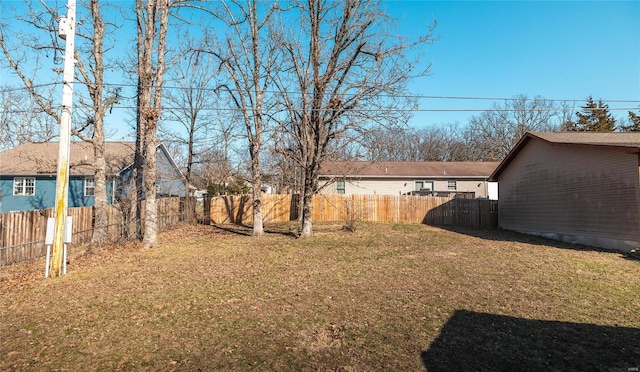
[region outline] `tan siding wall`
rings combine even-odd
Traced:
[[[356,194],[369,195],[373,194],[384,195],[398,195],[405,194],[414,190],[414,180],[363,180],[361,181],[346,181],[346,194]]]
[[[500,226],[506,229],[532,233],[566,241],[616,249],[628,250],[640,244],[640,219],[639,212],[640,200],[638,162],[638,155],[603,149],[582,148],[554,145],[537,140],[531,140],[499,177],[499,216]]]
[[[433,181],[435,191],[448,191],[448,180],[423,178],[417,179],[394,179],[382,179],[359,180],[348,180],[345,184],[345,194],[350,195],[402,195],[414,191],[415,186],[415,181]],[[487,197],[487,182],[478,178],[474,180],[457,180],[457,191],[474,192],[476,197]],[[333,194],[337,193],[336,184],[334,183],[328,185],[320,191],[324,194]],[[320,185],[324,185],[325,181],[320,181]]]

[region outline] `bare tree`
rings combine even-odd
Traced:
[[[167,0],[136,0],[135,8],[137,24],[137,110],[136,147],[134,165],[135,192],[132,196],[137,200],[131,202],[136,211],[132,215],[140,217],[141,213],[141,187],[144,182],[145,204],[145,212],[143,236],[143,247],[154,247],[157,243],[157,230],[156,185],[157,173],[156,164],[157,132],[158,122],[162,113],[161,109],[165,67],[166,37],[169,25],[169,11],[172,4]]]
[[[287,137],[280,136],[278,132],[274,130],[271,141],[267,145],[268,150],[265,155],[265,172],[264,177],[266,182],[269,182],[274,192],[280,194],[292,194],[299,191],[300,174],[301,174],[299,165],[294,161],[288,151],[292,151],[296,146],[290,143],[288,147],[284,142],[281,143],[277,141],[286,141]]]
[[[132,189],[129,214],[136,222],[130,226],[130,234],[142,239],[143,247],[154,247],[157,243],[157,213],[156,206],[157,190],[156,183],[157,179],[156,156],[158,141],[158,126],[163,113],[162,101],[165,75],[169,51],[167,41],[170,26],[169,19],[177,19],[180,24],[190,24],[177,12],[181,9],[207,10],[196,1],[184,0],[136,0],[134,9],[136,25],[136,40],[137,50],[134,74],[137,78],[136,105],[136,144],[132,176]],[[143,222],[141,205],[143,197],[145,201],[145,216]],[[173,31],[179,31],[177,26]]]
[[[85,66],[81,58],[76,57],[80,81],[86,86],[91,101],[83,106],[92,108],[87,116],[87,125],[92,125],[93,131],[91,137],[81,134],[83,127],[75,133],[85,141],[92,143],[94,151],[95,169],[94,179],[95,183],[94,201],[95,211],[95,227],[92,239],[93,245],[98,246],[108,239],[107,188],[107,183],[105,149],[105,138],[104,119],[110,107],[119,101],[119,90],[106,92],[104,84],[105,76],[104,49],[105,29],[106,25],[102,17],[98,0],[89,0],[89,6],[92,23],[92,33],[88,34],[81,31],[77,33],[77,37],[86,40],[90,46],[87,57],[89,66]]]
[[[235,109],[240,112],[245,128],[251,162],[251,181],[253,197],[253,236],[261,236],[264,232],[263,219],[261,207],[261,198],[262,178],[260,160],[266,118],[268,114],[267,99],[272,76],[276,74],[279,53],[281,45],[281,36],[272,26],[272,19],[279,8],[277,3],[262,2],[255,0],[232,0],[227,2],[223,1],[217,15],[230,31],[220,47],[201,50],[217,57],[223,70],[230,80],[230,84],[221,86],[221,90],[230,96]]]
[[[288,58],[286,67],[291,73],[286,81],[284,77],[278,80],[278,85],[288,116],[281,120],[281,130],[287,133],[296,144],[296,148],[290,152],[302,170],[302,216],[301,237],[312,236],[311,205],[312,196],[318,191],[318,173],[321,165],[329,153],[362,132],[369,126],[375,124],[385,125],[406,120],[405,108],[409,107],[407,83],[414,78],[428,74],[428,68],[416,72],[419,59],[409,60],[409,51],[415,51],[432,41],[431,26],[425,34],[412,42],[392,33],[393,20],[382,10],[379,2],[349,0],[342,2],[318,0],[295,3],[300,15],[299,22],[293,26],[294,32],[287,36],[286,51]]]
[[[83,16],[89,19],[80,23],[84,26],[77,28],[78,41],[75,56],[76,66],[80,76],[80,81],[88,91],[89,101],[80,99],[80,111],[85,111],[84,120],[75,120],[81,124],[72,129],[74,135],[93,145],[95,158],[94,170],[95,190],[94,194],[95,216],[95,227],[91,243],[98,248],[107,238],[107,218],[106,163],[104,152],[104,118],[108,110],[118,99],[118,92],[105,92],[104,83],[104,48],[106,24],[102,17],[98,0],[89,0],[87,12]],[[0,29],[0,45],[10,66],[19,77],[32,98],[42,111],[60,123],[60,118],[49,95],[41,91],[23,71],[22,66],[30,56],[40,53],[50,54],[56,56],[62,53],[57,41],[57,31],[58,9],[50,7],[44,2],[40,2],[41,7],[35,8],[28,3],[28,13],[18,18],[30,26],[34,31],[38,30],[46,36],[40,37],[22,37],[14,35],[14,39],[18,40],[19,57],[14,57],[15,46],[7,46],[4,35],[5,29]],[[56,68],[55,72],[62,72]]]
[[[41,108],[37,106],[32,97],[25,88],[12,87],[9,86],[0,88],[0,151],[8,149],[30,142],[47,142],[58,136],[56,123],[53,118],[43,113]]]
[[[246,154],[246,146],[244,146],[242,128],[236,124],[242,121],[241,117],[237,112],[231,111],[231,115],[214,116],[208,137],[199,143],[200,152],[199,155],[199,161],[194,163],[194,167],[193,171],[197,174],[203,186],[215,192],[213,194],[224,192],[225,185],[235,176],[241,175],[241,164],[247,164],[246,159],[242,155]]]
[[[528,131],[556,131],[560,128],[561,109],[556,107],[553,102],[541,97],[530,99],[525,96],[519,96],[507,101],[502,105],[494,105],[493,109],[472,117],[469,122],[466,133],[467,144],[475,149],[475,154],[471,155],[475,160],[501,161],[506,156],[521,137]]]
[[[212,148],[205,150],[199,156],[201,161],[194,165],[193,174],[194,182],[196,182],[207,189],[212,196],[218,194],[223,193],[225,185],[231,178],[233,171],[226,152]]]
[[[367,133],[363,141],[361,152],[366,154],[365,159],[371,161],[443,161],[458,160],[457,146],[461,140],[458,128],[454,123],[449,125],[417,129],[409,127],[389,128],[375,128]]]
[[[165,109],[165,117],[160,126],[160,132],[163,138],[170,143],[176,144],[184,151],[186,167],[185,176],[188,190],[192,182],[193,165],[199,161],[199,156],[206,148],[202,143],[215,134],[214,128],[218,112],[214,109],[218,101],[217,96],[214,91],[216,87],[216,75],[212,73],[214,61],[213,57],[202,58],[197,54],[191,54],[181,58],[171,71],[170,78],[173,85],[171,89],[165,89],[165,101],[167,105]]]
[[[5,67],[9,68],[17,75],[26,91],[31,97],[30,101],[35,103],[38,109],[59,123],[60,119],[54,101],[55,97],[50,85],[57,85],[61,69],[45,69],[44,66],[51,67],[49,59],[61,63],[60,55],[62,49],[58,42],[57,35],[57,10],[49,8],[33,8],[30,3],[26,3],[26,14],[20,14],[14,9],[14,22],[21,23],[32,31],[27,34],[15,32],[9,25],[0,23],[0,47],[5,57]],[[33,84],[35,79],[53,82],[50,84]],[[25,71],[25,67],[31,71]]]

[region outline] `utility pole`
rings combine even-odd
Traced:
[[[56,277],[61,275],[65,234],[66,217],[68,212],[69,166],[70,148],[71,122],[75,60],[74,55],[74,42],[76,18],[76,0],[68,0],[67,6],[68,10],[67,17],[60,18],[59,31],[59,36],[66,41],[64,60],[62,107],[60,123],[60,134],[55,201],[55,224],[51,266],[51,277]]]

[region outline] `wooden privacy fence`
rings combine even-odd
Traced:
[[[252,197],[249,195],[232,195],[230,196],[222,196],[210,198],[210,215],[204,218],[210,217],[211,222],[218,224],[245,224],[252,223],[253,219]],[[283,222],[295,220],[296,216],[294,203],[296,199],[293,195],[266,195],[261,198],[261,209],[264,223],[277,222]],[[208,204],[205,200],[205,206]]]
[[[424,223],[431,225],[460,226],[490,228],[498,228],[498,200],[468,199],[453,199],[448,202],[443,204],[428,211],[425,217]]]
[[[375,195],[334,195],[319,194],[314,196],[312,202],[312,221],[317,222],[330,222],[354,220],[367,222],[422,223],[426,224],[494,228],[498,226],[497,217],[497,201],[476,199],[454,199],[443,197]],[[241,224],[252,224],[252,198],[246,194],[241,196],[225,196],[215,197],[210,200],[210,218],[213,223],[222,224],[228,223]],[[298,219],[299,199],[296,195],[265,195],[261,198],[264,223],[292,221]]]
[[[47,219],[53,216],[53,208],[48,209],[4,213],[0,213],[0,266],[33,259],[44,256],[46,252],[45,242]],[[161,198],[156,200],[157,206],[157,224],[158,232],[177,224],[195,213],[195,198]],[[72,240],[71,247],[81,246],[91,242],[94,226],[93,207],[68,208],[68,215],[72,217]],[[107,210],[108,218],[107,232],[109,241],[127,240],[136,221],[128,216],[128,207],[124,205],[109,205]],[[144,216],[144,203],[143,205],[143,218]]]

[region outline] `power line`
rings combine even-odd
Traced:
[[[525,98],[528,100],[534,100],[537,98],[548,101],[557,102],[572,102],[585,101],[585,99],[562,99],[541,97],[535,97],[531,98],[527,97],[515,97],[511,98],[497,97],[485,97],[463,96],[433,96],[418,95],[414,96],[407,96],[407,98],[413,98],[436,99],[446,99],[469,100],[481,100],[504,101],[516,101]],[[603,102],[624,103],[640,103],[640,100],[634,100],[602,99]]]
[[[10,86],[5,86],[0,88],[0,92],[4,93],[5,92],[14,92],[24,90],[28,91],[29,89],[26,87],[14,87]],[[33,88],[39,88],[58,85],[62,85],[62,83],[60,82],[54,82],[50,83],[36,84],[32,85]]]
[[[459,100],[500,101],[515,101],[523,99],[530,100],[540,99],[553,102],[581,102],[586,100],[586,98],[549,98],[541,96],[527,97],[529,96],[501,97],[465,96],[439,95],[421,95],[417,94],[397,95],[391,95],[381,94],[380,97],[412,98],[417,99],[436,99]],[[605,103],[640,103],[640,99],[635,100],[625,99],[601,99],[597,99]],[[125,88],[123,87],[136,88],[138,85],[131,83],[103,83],[104,86]],[[22,90],[29,90],[25,87],[8,87],[0,88],[0,92],[10,92]],[[297,91],[280,91],[266,90],[265,93],[276,94],[282,93],[289,94],[303,94],[303,92]],[[169,89],[186,90],[192,88],[188,87],[164,84],[162,89]],[[61,81],[41,84],[32,85],[34,88],[38,88],[57,85],[62,85]],[[220,90],[217,88],[210,88],[200,87],[193,89],[216,92]],[[341,96],[351,96],[356,94],[344,94]],[[312,94],[310,91],[305,94]],[[443,111],[452,111],[446,109]]]
[[[379,109],[353,109],[348,111],[363,113],[374,112],[384,112],[389,113],[394,112],[398,113],[439,112],[546,112],[563,111],[563,108],[538,108],[534,109],[520,108],[454,108],[405,109],[399,109],[387,108],[383,110]],[[204,107],[199,110],[204,111],[240,112],[243,108],[227,107]],[[44,113],[39,108],[32,110],[0,110],[0,114],[15,113]],[[639,107],[609,107],[606,111],[634,111],[639,110]],[[136,106],[113,105],[112,109],[136,110]],[[583,107],[570,109],[571,113],[575,110],[586,111],[595,111],[604,110],[601,108],[584,108]],[[176,110],[184,107],[175,106],[164,106],[160,109],[167,110]],[[338,111],[341,109],[318,109],[314,111],[330,112],[331,111]]]
[[[535,109],[525,108],[520,109],[516,108],[433,108],[424,109],[418,108],[416,109],[386,109],[385,112],[482,112],[486,111],[503,112],[534,111],[558,111],[563,108],[539,108]],[[514,101],[523,99],[530,100],[536,100],[538,97],[531,98],[519,96],[510,98],[502,97],[460,96],[430,95],[396,95],[395,98],[403,98],[443,100],[482,101]],[[571,102],[575,103],[585,101],[585,99],[551,98],[539,97],[540,99],[552,102]],[[640,105],[640,100],[604,99],[598,99],[604,103],[636,103]],[[205,107],[201,110],[210,111],[239,111],[242,109],[231,107]],[[613,111],[631,111],[638,110],[638,107],[609,107],[608,110]],[[105,86],[114,87],[138,87],[134,84],[116,83],[104,83]],[[0,92],[11,92],[23,90],[29,90],[25,87],[16,87],[14,88],[0,88]],[[38,88],[52,86],[62,84],[58,82],[33,85],[34,88]],[[176,89],[185,90],[189,87],[184,87],[169,85],[165,85],[162,89]],[[124,109],[136,109],[136,106],[118,105],[114,105],[113,108]],[[186,108],[178,106],[164,106],[163,109],[176,110]],[[370,112],[381,111],[375,109],[359,109],[358,112]],[[581,107],[574,107],[571,109],[578,109],[586,111],[593,110],[598,110],[599,108],[590,109]],[[197,89],[208,91],[218,91],[214,88],[199,88]],[[291,94],[302,94],[301,92],[291,91],[282,92],[282,93]],[[266,93],[276,94],[281,93],[280,91],[266,91]],[[3,111],[6,112],[14,112],[19,113],[24,111]],[[380,97],[392,97],[389,95],[380,95]],[[135,97],[125,97],[124,98],[132,99]]]
[[[550,107],[543,108],[537,108],[533,109],[529,108],[446,108],[429,108],[422,109],[418,108],[402,109],[398,108],[398,109],[389,108],[381,109],[374,108],[370,109],[363,108],[359,109],[353,109],[348,111],[365,112],[482,112],[486,111],[499,112],[527,112],[558,111],[562,111],[562,108]],[[204,107],[199,110],[206,111],[230,111],[234,112],[243,110],[242,108],[230,107]],[[638,107],[608,107],[607,111],[631,111],[638,110]],[[136,109],[136,106],[113,105],[113,109]],[[184,108],[186,107],[174,106],[163,106],[162,109],[171,110],[175,110]],[[579,110],[588,111],[595,111],[602,110],[602,108],[584,108],[580,107]],[[317,109],[316,111],[338,111],[341,109],[326,109]],[[284,109],[282,112],[286,112]]]
[[[439,99],[462,100],[478,100],[501,101],[515,101],[523,99],[532,100],[539,98],[543,100],[555,102],[581,102],[586,100],[586,98],[582,98],[578,99],[574,98],[549,98],[541,96],[528,97],[519,96],[507,98],[505,97],[492,97],[470,96],[429,95],[414,95],[410,94],[406,95],[395,95],[381,94],[380,97],[414,98],[417,99]],[[636,100],[622,99],[597,99],[602,101],[605,103],[609,102],[614,103],[640,103],[640,99]],[[276,94],[282,93],[289,94],[303,94],[303,92],[297,91],[280,91],[266,90],[265,93]],[[138,87],[134,84],[114,83],[110,84],[105,82],[104,86],[129,87]],[[186,87],[171,85],[164,85],[162,89],[173,89],[186,90],[191,88]],[[220,91],[216,88],[205,88],[201,87],[197,90],[212,91]],[[352,96],[356,94],[344,94],[341,96]],[[312,94],[310,91],[305,94]],[[234,91],[236,89],[230,89]]]

